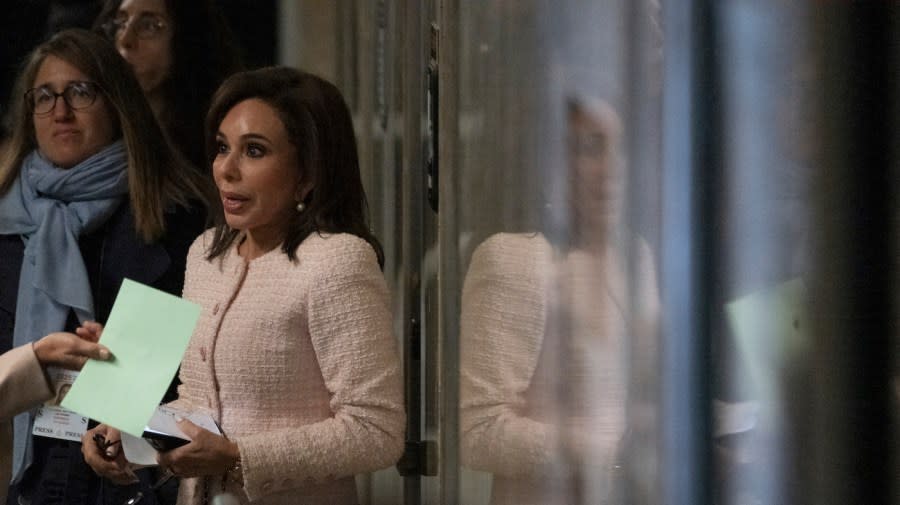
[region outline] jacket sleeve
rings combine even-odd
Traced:
[[[0,356],[0,420],[7,420],[24,411],[52,397],[53,393],[48,382],[45,374],[34,352],[31,344],[27,344],[8,351]]]
[[[308,302],[308,329],[325,385],[331,395],[330,408],[334,415],[320,422],[276,431],[235,438],[240,450],[243,468],[244,489],[251,501],[278,490],[266,484],[273,482],[316,482],[378,470],[396,463],[402,454],[404,443],[405,416],[402,400],[402,386],[396,342],[393,336],[390,303],[386,285],[371,246],[354,236],[333,251],[333,267],[319,273],[310,288]]]
[[[540,235],[498,234],[489,238],[474,251],[462,292],[460,329],[461,333],[461,457],[464,465],[470,468],[508,476],[545,474],[559,457],[558,428],[528,415],[526,396],[537,366],[546,330],[548,275],[552,267],[548,243]]]

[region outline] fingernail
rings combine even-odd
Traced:
[[[185,419],[182,416],[176,415],[174,419],[175,419],[176,422],[181,422]]]
[[[109,449],[107,449],[105,453],[107,457],[112,458],[116,456],[116,450],[111,448]]]
[[[110,358],[111,354],[109,350],[104,348],[103,348],[99,351],[100,359],[103,360],[107,360]]]

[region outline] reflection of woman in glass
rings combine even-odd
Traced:
[[[646,244],[620,227],[624,183],[616,150],[621,131],[618,115],[606,102],[570,102],[568,111],[570,167],[572,175],[570,240],[551,243],[542,233],[492,235],[474,252],[463,290],[461,331],[462,343],[462,457],[468,467],[493,473],[492,504],[529,504],[602,503],[609,498],[618,448],[623,436],[627,378],[626,351],[633,346],[638,335],[651,335],[658,305],[652,256]]]

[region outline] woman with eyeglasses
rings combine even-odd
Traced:
[[[227,76],[243,68],[235,42],[222,15],[211,0],[107,0],[93,27],[113,41],[119,52],[132,67],[157,118],[168,136],[185,157],[199,170],[206,166],[203,137],[203,119],[214,91]]]
[[[169,146],[131,70],[108,41],[88,30],[64,30],[36,48],[27,60],[16,84],[20,100],[13,104],[11,136],[0,163],[0,341],[11,341],[19,348],[55,332],[76,330],[84,320],[105,321],[124,277],[176,294],[181,294],[187,249],[204,227],[207,206],[215,203],[209,183]],[[34,411],[15,417],[12,467],[0,464],[0,477],[5,477],[2,466],[12,473],[11,499],[34,505],[97,503],[98,496],[119,505],[139,487],[120,489],[98,479],[82,459],[79,442],[33,435]],[[0,462],[10,462],[9,453],[0,454]],[[0,441],[0,447],[9,447],[8,441]]]

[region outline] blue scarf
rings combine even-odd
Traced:
[[[19,284],[13,341],[15,347],[33,342],[50,333],[63,330],[70,310],[74,311],[80,321],[93,319],[93,301],[90,283],[79,245],[79,237],[100,227],[116,211],[128,192],[127,171],[127,154],[122,141],[117,141],[72,168],[62,169],[55,166],[36,150],[24,159],[19,176],[6,194],[0,197],[0,235],[22,235],[25,246]],[[34,414],[28,412],[15,417],[14,428],[13,482],[18,482],[32,459],[31,428]]]

